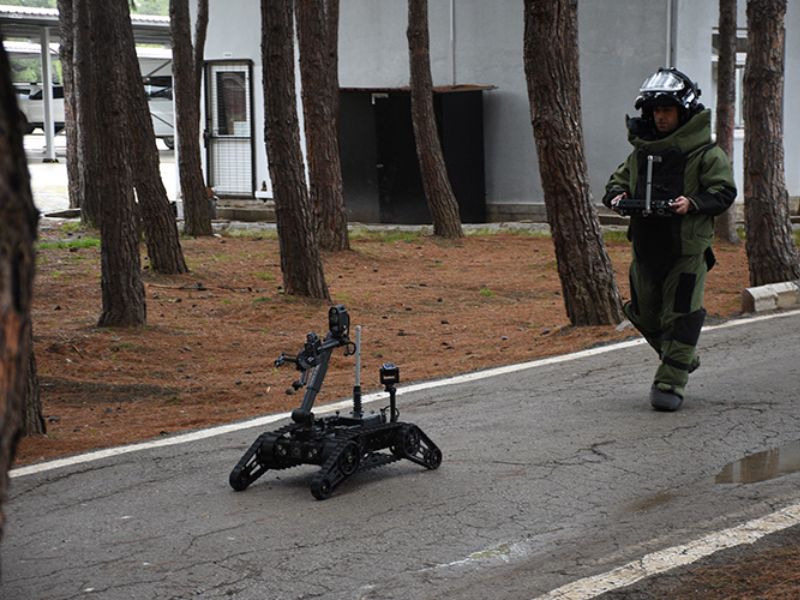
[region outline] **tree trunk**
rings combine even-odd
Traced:
[[[306,187],[304,167],[299,137],[299,127],[296,109],[292,15],[292,3],[284,0],[262,0],[262,66],[266,116],[265,133],[270,176],[275,190],[276,217],[279,239],[284,289],[286,293],[322,299],[331,299],[324,278],[323,268],[310,217],[311,211]]]
[[[5,500],[9,482],[8,471],[12,465],[21,430],[22,416],[32,351],[30,310],[35,266],[34,243],[37,231],[38,213],[33,203],[22,135],[18,119],[18,107],[11,79],[8,58],[0,38],[0,537],[5,521],[1,506]]]
[[[86,185],[87,162],[89,154],[93,151],[94,146],[86,132],[97,131],[97,116],[94,110],[97,101],[88,97],[85,91],[91,87],[89,81],[93,75],[92,39],[89,27],[90,17],[90,2],[86,0],[73,0],[72,20],[73,18],[73,90],[74,106],[76,110],[77,148],[77,162],[80,174],[78,179],[81,214],[81,220],[84,225],[91,227],[100,227],[102,198],[96,185]]]
[[[127,12],[126,0],[110,0],[102,2],[76,0],[76,6],[89,2],[87,13],[92,44],[89,75],[81,85],[82,104],[94,114],[93,128],[82,130],[82,136],[92,141],[84,161],[86,180],[92,183],[102,201],[100,222],[101,240],[101,269],[102,313],[99,319],[99,326],[140,326],[145,324],[146,314],[144,291],[141,279],[137,229],[134,217],[134,203],[128,133],[120,124],[120,116],[124,114],[127,101],[126,68],[117,55],[120,32],[114,25],[121,23]]]
[[[726,152],[732,163],[734,155],[733,148],[733,138],[735,122],[735,102],[736,98],[735,81],[736,77],[737,15],[737,0],[719,0],[719,54],[717,84],[716,123],[716,139],[719,146]],[[734,204],[729,209],[717,217],[715,223],[715,233],[717,239],[733,244],[740,242],[736,229],[736,209]]]
[[[209,10],[208,5],[208,0],[197,0],[197,16],[195,24],[195,33],[193,53],[194,77],[194,86],[195,100],[199,116],[199,110],[201,98],[201,85],[203,74],[204,64],[204,49],[207,35],[208,17]],[[198,119],[198,128],[199,126],[199,117]]]
[[[783,99],[785,44],[784,18],[786,9],[786,0],[747,0],[748,37],[748,54],[745,71],[744,84],[745,141],[744,146],[746,246],[750,273],[750,284],[754,286],[800,278],[800,262],[792,234],[789,212],[788,195],[785,184],[783,136]]]
[[[43,416],[36,362],[33,346],[31,327],[28,331],[28,347],[30,348],[25,391],[25,398],[22,419],[22,431],[25,436],[34,435],[42,435],[46,433],[45,421]]]
[[[409,0],[407,37],[409,46],[412,119],[417,153],[424,190],[432,219],[435,235],[447,238],[458,238],[463,236],[458,206],[449,181],[436,125],[433,104],[433,89],[429,53],[428,9],[427,0]]]
[[[193,48],[192,42],[188,0],[170,0],[170,26],[172,37],[172,50],[173,88],[175,100],[178,141],[179,176],[185,221],[184,229],[187,234],[195,236],[212,235],[211,213],[202,170],[200,138],[200,83],[196,57],[203,57],[203,48],[198,44],[198,48]],[[205,18],[207,23],[207,4],[205,4]],[[208,0],[201,0],[200,8]],[[205,41],[205,28],[201,39]],[[204,12],[200,10],[198,14],[201,18]],[[203,22],[199,17],[198,26]]]
[[[532,121],[547,214],[553,237],[558,268],[567,315],[573,325],[595,325],[617,323],[624,318],[611,263],[607,253],[589,188],[583,142],[578,55],[577,0],[525,0],[524,58]]]
[[[339,0],[298,0],[295,5],[298,32],[305,127],[310,184],[310,197],[317,241],[321,250],[338,251],[349,249],[349,245],[338,141],[338,20]]]
[[[130,19],[127,0],[113,0],[125,4],[117,14],[123,19],[114,26],[120,32],[118,56],[124,81],[126,101],[124,105],[128,125],[126,129],[130,134],[130,154],[132,175],[145,236],[151,268],[158,273],[170,274],[183,273],[188,271],[181,248],[176,221],[160,173],[160,160],[147,99],[143,86]]]
[[[74,24],[72,0],[58,0],[58,5],[61,41],[60,46],[60,57],[62,68],[62,75],[64,94],[65,132],[66,142],[66,162],[68,178],[68,186],[69,208],[77,208],[82,205],[81,194],[82,186],[81,182],[82,170],[79,163],[78,149],[79,145],[78,139],[79,131],[76,123],[77,115],[77,106],[74,91]]]

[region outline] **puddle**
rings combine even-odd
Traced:
[[[737,461],[727,464],[715,477],[715,484],[753,483],[777,478],[792,473],[800,471],[800,440],[778,448],[771,449],[745,457]]]
[[[674,497],[671,492],[664,491],[640,500],[631,505],[631,510],[638,512],[647,511],[664,505],[670,502]]]

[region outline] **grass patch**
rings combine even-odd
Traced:
[[[39,250],[81,248],[92,248],[100,246],[100,239],[91,237],[82,238],[73,240],[43,241],[37,243],[37,247]]]
[[[224,237],[235,239],[254,240],[252,241],[263,240],[278,240],[278,235],[277,230],[270,229],[268,230],[244,229],[226,229],[220,233]]]
[[[606,243],[613,242],[628,242],[627,235],[627,231],[615,230],[603,231],[603,238]]]
[[[258,279],[269,282],[275,281],[275,276],[271,272],[259,271],[252,274]]]
[[[345,292],[338,292],[335,294],[336,304],[342,304],[349,305],[353,303],[353,299],[351,295]]]
[[[140,352],[145,351],[143,347],[133,343],[127,342],[120,342],[110,346],[109,349],[112,353],[123,351],[131,351]]]
[[[253,299],[253,304],[257,304],[269,302],[272,300],[269,296],[261,296]]]
[[[490,288],[486,287],[482,287],[479,291],[479,293],[482,297],[489,298],[493,297],[496,294]]]
[[[533,229],[509,227],[498,228],[484,227],[479,228],[469,229],[464,230],[465,236],[470,237],[490,237],[496,235],[507,235],[532,238],[544,239],[548,239],[552,237],[549,229]]]
[[[365,229],[353,229],[349,234],[350,240],[371,241],[382,242],[386,243],[401,242],[412,243],[420,241],[424,234],[420,231],[387,230],[383,231],[373,231]]]
[[[80,221],[68,221],[61,224],[60,230],[65,233],[74,233],[85,230],[82,224]]]

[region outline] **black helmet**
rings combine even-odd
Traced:
[[[682,115],[691,115],[697,106],[701,91],[696,83],[692,82],[687,76],[673,67],[668,68],[660,68],[646,79],[642,84],[635,102],[635,108],[650,113],[654,106],[674,105],[680,108]]]

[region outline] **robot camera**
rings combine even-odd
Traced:
[[[337,338],[348,338],[350,322],[349,315],[346,309],[342,304],[329,308],[329,329],[332,335]]]
[[[380,368],[380,381],[383,386],[395,385],[399,383],[399,367],[392,363],[384,363]]]

